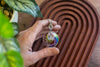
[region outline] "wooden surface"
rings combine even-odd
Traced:
[[[94,50],[90,60],[89,65],[88,67],[100,67],[100,37],[99,35],[99,39]],[[89,0],[95,7],[98,11],[100,15],[100,0]]]
[[[92,55],[90,60],[89,65],[88,67],[100,67],[100,36],[99,39],[95,48]],[[19,13],[19,17],[20,29],[21,30],[27,29],[30,25],[33,18],[32,16],[27,14],[21,13]],[[100,15],[100,0],[89,0],[96,8],[98,11]],[[39,5],[45,0],[36,0]],[[25,23],[26,23],[26,24],[25,25]],[[28,26],[25,26],[26,25]]]
[[[100,67],[100,35],[99,38],[94,50],[90,60],[89,65],[88,67]],[[100,15],[100,0],[89,0],[95,7],[99,13]],[[45,0],[37,0],[37,3],[40,5],[42,2],[43,1]]]

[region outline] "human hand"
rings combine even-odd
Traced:
[[[33,26],[28,29],[24,31],[20,32],[17,38],[20,46],[21,52],[21,54],[23,58],[24,62],[24,66],[27,67],[33,64],[34,64],[41,59],[45,57],[52,56],[53,56],[59,53],[59,49],[55,47],[50,48],[48,47],[38,51],[32,52],[32,46],[35,40],[39,38],[37,36],[41,37],[39,35],[41,34],[38,34],[42,31],[46,30],[50,30],[48,28],[49,23],[48,20],[39,20],[41,21],[37,21]],[[52,21],[52,25],[54,26],[53,30],[56,32],[61,28],[59,24],[58,26],[56,21],[54,21],[50,20]]]

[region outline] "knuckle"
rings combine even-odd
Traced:
[[[43,24],[42,20],[38,20],[36,23],[40,26],[43,26]]]

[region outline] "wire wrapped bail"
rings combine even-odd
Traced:
[[[49,25],[49,29],[51,32],[53,28],[52,21],[52,20],[48,19]]]

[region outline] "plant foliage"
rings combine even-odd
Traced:
[[[15,37],[14,37],[18,32],[18,28],[17,30],[18,27],[14,25],[11,24],[7,18],[3,15],[1,11],[0,12],[0,67],[25,67],[23,65],[23,61],[21,56],[20,53],[20,49],[17,41]]]
[[[42,15],[40,11],[39,7],[36,3],[35,0],[4,0],[9,6],[18,11],[24,12],[30,14],[35,17],[42,17]]]

